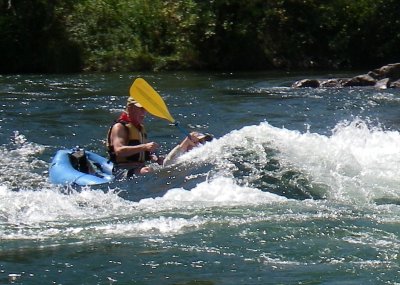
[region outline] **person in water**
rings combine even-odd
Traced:
[[[205,143],[212,140],[213,136],[209,134],[204,134],[196,132],[193,132],[188,136],[178,145],[165,157],[163,161],[163,165],[164,167],[169,166],[177,162],[177,159],[183,154],[191,150],[195,147]]]
[[[197,145],[211,139],[212,135],[204,135],[194,132],[184,139],[171,153],[167,155],[166,159],[160,158],[155,155],[155,151],[159,148],[159,144],[155,142],[147,140],[147,134],[143,123],[147,112],[140,103],[129,97],[126,108],[115,122],[110,128],[107,137],[107,149],[110,160],[114,163],[114,167],[113,171],[115,176],[119,178],[130,177],[134,175],[144,175],[154,170],[145,164],[148,162],[155,162],[161,165],[170,165],[175,162],[178,156],[190,150]]]

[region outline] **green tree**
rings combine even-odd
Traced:
[[[398,48],[400,41],[400,21],[398,17],[400,2],[393,0],[361,0],[357,1],[339,0],[254,0],[250,1],[230,0],[189,0],[185,1],[165,0],[62,0],[55,1],[43,0],[0,0],[0,72],[45,72],[139,70],[178,69],[245,69],[249,70],[279,68],[364,68],[399,61]]]
[[[4,0],[0,0],[0,54],[1,52],[0,69],[1,73],[30,72],[46,72],[75,71],[80,70],[81,62],[78,47],[66,37],[66,34],[62,24],[62,19],[56,12],[56,1],[34,0],[20,1]]]

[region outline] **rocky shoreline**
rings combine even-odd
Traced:
[[[342,78],[320,79],[305,79],[297,81],[291,86],[294,88],[301,88],[306,87],[317,88],[334,87],[332,88],[363,86],[369,86],[380,89],[395,88],[400,88],[400,63],[393,63],[381,67],[368,72],[367,74],[363,74],[350,78]]]

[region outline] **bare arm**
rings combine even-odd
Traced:
[[[114,125],[111,131],[110,137],[111,143],[117,156],[126,157],[145,151],[153,152],[159,147],[157,143],[153,142],[143,143],[145,144],[140,144],[136,146],[128,146],[128,133],[125,127],[122,124],[118,123]]]
[[[170,152],[165,158],[163,162],[163,166],[165,167],[175,163],[180,156],[186,152],[190,151],[192,148],[199,144],[198,138],[194,135],[196,134],[191,132],[190,137],[185,137],[185,139]]]

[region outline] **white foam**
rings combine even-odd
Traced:
[[[284,201],[286,198],[270,193],[261,191],[261,190],[249,187],[241,186],[237,185],[233,179],[221,177],[210,181],[202,182],[194,188],[189,190],[181,189],[171,189],[164,195],[162,199],[172,201],[210,202],[214,204],[226,205],[235,204],[259,204]]]
[[[97,231],[103,235],[110,236],[116,235],[118,236],[123,235],[123,236],[154,235],[162,234],[163,235],[178,234],[184,231],[196,229],[200,227],[207,222],[207,219],[204,219],[198,216],[187,218],[171,217],[161,216],[156,218],[146,218],[139,221],[132,221],[102,225],[96,227],[96,231]]]
[[[43,151],[43,147],[28,142],[17,133],[15,143],[15,149],[9,156],[5,148],[0,162],[10,165],[4,167],[0,190],[0,232],[5,239],[31,239],[70,236],[111,236],[122,233],[126,235],[157,234],[173,234],[200,228],[213,219],[204,215],[204,209],[209,207],[228,208],[248,205],[257,208],[266,204],[276,206],[293,200],[267,192],[271,189],[260,189],[249,184],[263,178],[265,165],[273,159],[279,162],[279,171],[295,170],[305,175],[312,187],[325,186],[327,201],[334,200],[367,204],[377,199],[400,199],[400,132],[368,127],[366,123],[360,120],[338,124],[329,136],[315,133],[294,131],[283,128],[276,128],[265,122],[255,126],[249,126],[233,131],[182,156],[180,163],[211,163],[212,170],[207,179],[199,183],[190,189],[178,188],[171,189],[162,197],[144,199],[138,202],[124,200],[113,191],[105,192],[88,188],[65,196],[58,188],[45,183],[46,179],[42,175],[33,173],[30,167],[37,154]],[[377,209],[384,214],[389,213],[393,208],[382,208]],[[309,207],[304,201],[298,201],[297,206]],[[230,223],[241,223],[246,221],[232,219]],[[243,177],[236,177],[239,167],[243,167],[240,173]],[[275,173],[278,180],[281,173]],[[273,171],[268,175],[275,175]],[[14,191],[16,184],[18,191]]]
[[[22,134],[15,132],[9,147],[0,147],[0,184],[5,185],[11,188],[26,189],[31,189],[40,185],[41,187],[47,184],[43,174],[35,171],[37,169],[47,169],[47,163],[38,159],[37,156],[41,154],[45,150],[44,146],[29,142],[26,139]]]
[[[233,172],[237,170],[239,165],[247,168],[249,177],[253,177],[253,181],[259,178],[264,174],[259,170],[271,159],[277,159],[282,169],[299,171],[309,179],[312,187],[324,189],[326,198],[355,201],[363,203],[384,197],[400,199],[400,133],[396,131],[388,131],[373,127],[369,127],[365,121],[357,119],[351,122],[341,122],[332,131],[330,136],[307,132],[302,133],[298,131],[274,127],[265,122],[255,126],[249,126],[233,131],[226,135],[184,155],[180,159],[180,163],[197,162],[211,162],[217,166],[222,176],[233,178]],[[250,156],[250,160],[242,160],[242,156]]]
[[[321,183],[329,186],[330,190],[328,196],[340,199],[348,199],[365,201],[387,195],[394,195],[400,198],[400,134],[396,131],[386,131],[374,128],[369,128],[366,123],[360,120],[356,120],[352,122],[345,122],[338,124],[330,137],[313,133],[303,133],[281,129],[277,129],[267,126],[271,130],[268,134],[273,136],[272,142],[279,151],[281,162],[286,162],[308,174],[315,183]]]
[[[110,192],[105,193],[102,191],[86,190],[79,192],[75,192],[68,195],[61,193],[57,188],[37,190],[26,190],[14,191],[10,190],[5,186],[0,186],[0,205],[1,221],[10,224],[20,224],[33,225],[45,222],[56,222],[62,220],[81,220],[107,217],[115,208],[124,207],[121,211],[126,210],[126,203],[130,204],[129,201],[124,200],[114,193]]]

